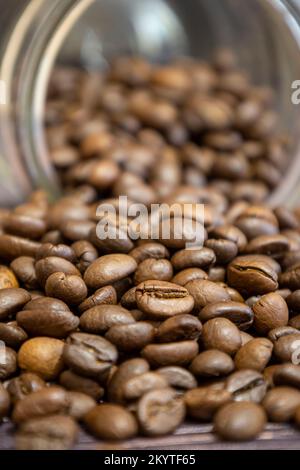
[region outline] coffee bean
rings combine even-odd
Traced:
[[[119,306],[115,305],[99,305],[86,310],[83,314],[80,319],[80,325],[83,331],[90,333],[99,334],[104,333],[114,326],[121,325],[128,325],[134,323],[135,321],[131,313],[127,310]]]
[[[213,231],[212,229],[211,235],[216,239],[221,239],[230,241],[236,244],[238,248],[239,251],[243,251],[246,247],[247,241],[246,237],[243,232],[233,225],[223,225],[219,227],[216,227]]]
[[[109,401],[117,403],[123,404],[125,400],[124,393],[124,385],[126,381],[130,379],[145,373],[149,371],[149,365],[147,361],[143,359],[139,358],[135,358],[123,362],[117,369],[108,384],[108,395]]]
[[[136,420],[132,414],[124,408],[118,405],[106,404],[101,404],[94,408],[85,416],[84,421],[89,430],[98,437],[102,439],[117,440],[127,439],[133,437],[137,434],[138,428]]]
[[[274,353],[277,358],[282,362],[292,362],[298,365],[300,350],[299,352],[300,340],[299,333],[295,334],[291,334],[283,336],[277,339],[274,345]]]
[[[122,306],[130,310],[131,309],[137,309],[136,298],[136,287],[133,287],[127,291],[122,297],[120,302]]]
[[[0,268],[0,291],[6,289],[14,288],[18,288],[19,286],[18,280],[12,270],[5,266],[1,265]]]
[[[72,248],[76,256],[76,266],[82,275],[86,270],[98,257],[98,252],[90,242],[85,240],[80,240],[72,244]]]
[[[296,334],[300,334],[300,333],[297,329],[292,327],[293,326],[281,326],[283,327],[278,327],[269,331],[268,336],[269,339],[274,343],[280,338],[284,336],[292,335]]]
[[[274,422],[286,422],[290,421],[293,417],[297,408],[300,406],[300,392],[294,388],[281,386],[280,387],[276,387],[269,391],[267,393],[262,403],[270,420]]]
[[[271,256],[278,256],[282,254],[287,251],[289,247],[289,241],[285,236],[278,234],[274,235],[262,235],[254,238],[249,242],[245,248],[245,253],[257,254]]]
[[[136,287],[136,300],[138,308],[151,317],[154,318],[162,319],[170,317],[174,315],[189,313],[194,308],[194,301],[186,288],[175,284],[164,281],[147,281]]]
[[[274,372],[273,377],[273,381],[275,385],[282,385],[289,386],[300,389],[300,366],[292,364],[284,364],[282,365],[278,365],[278,366]]]
[[[278,286],[278,274],[279,268],[274,260],[264,255],[245,255],[237,258],[230,263],[227,270],[228,280],[228,284],[232,287],[236,288],[241,293],[246,295],[265,294],[276,290]]]
[[[16,441],[15,445],[17,450],[66,450],[72,448],[77,439],[78,433],[78,429],[74,420],[68,416],[53,415],[45,417],[36,418],[21,424],[16,435]]]
[[[267,390],[267,383],[264,378],[262,374],[254,370],[243,369],[239,371],[232,373],[227,379],[225,383],[225,389],[229,391],[232,395],[234,401],[249,401],[257,403],[261,402],[265,395]]]
[[[91,229],[89,236],[89,240],[101,253],[106,254],[113,254],[115,253],[126,254],[133,250],[134,244],[132,240],[130,239],[126,229],[121,226],[115,225],[114,221],[110,221],[110,229],[113,234],[110,238],[103,239],[98,236],[97,227]],[[127,220],[124,222],[126,223],[125,228],[127,225]]]
[[[300,315],[298,315],[294,317],[289,320],[289,325],[294,328],[298,330],[300,330]]]
[[[249,341],[253,339],[253,336],[252,336],[246,332],[242,331],[240,331],[240,333],[242,341],[242,346],[243,346],[249,342]]]
[[[166,388],[169,386],[168,381],[161,375],[157,373],[153,372],[147,372],[132,378],[125,382],[123,389],[124,397],[127,400],[134,400],[138,399],[148,392],[152,390]]]
[[[9,412],[10,408],[10,396],[9,394],[3,385],[0,382],[0,419],[1,419],[7,416]]]
[[[64,301],[69,305],[77,305],[81,303],[87,296],[88,291],[86,286],[82,278],[76,275],[69,275],[62,272],[55,272],[49,276],[47,280],[45,285],[45,289],[46,295],[55,297],[60,299]]]
[[[197,279],[202,280],[208,279],[208,276],[206,272],[199,268],[188,268],[183,270],[178,273],[173,277],[172,282],[179,285],[184,286],[189,282]]]
[[[205,269],[215,263],[216,259],[215,255],[213,250],[209,248],[202,248],[200,249],[194,249],[192,250],[186,249],[178,251],[175,255],[172,256],[171,261],[173,266],[175,270],[180,270],[188,268],[200,268]]]
[[[224,282],[225,280],[226,275],[226,271],[224,267],[218,266],[220,267],[217,266],[213,267],[212,267],[209,269],[208,278],[210,281],[219,282]]]
[[[277,364],[276,364],[266,367],[266,368],[263,373],[264,379],[266,381],[268,389],[271,388],[273,388],[275,386],[274,381],[274,377],[275,371],[281,366]]]
[[[66,365],[71,368],[74,372],[87,377],[97,378],[106,373],[117,360],[118,356],[118,352],[114,345],[102,337],[85,333],[72,333],[67,339],[63,352],[63,359]]]
[[[186,340],[197,340],[201,334],[202,329],[202,325],[200,321],[195,317],[188,314],[182,315],[177,315],[166,320],[159,326],[156,336],[156,340],[163,343],[179,341]]]
[[[92,229],[94,229],[96,224],[92,221],[86,220],[79,221],[70,219],[65,222],[65,223],[61,225],[60,229],[64,237],[69,240],[75,242],[79,242],[87,240]],[[72,248],[74,249],[74,245]]]
[[[45,387],[39,390],[33,392],[17,402],[14,408],[12,418],[15,423],[20,423],[35,418],[55,414],[63,414],[67,412],[69,404],[68,397],[68,393],[62,388],[55,386]]]
[[[287,325],[289,317],[288,307],[285,301],[278,293],[274,292],[275,293],[270,293],[263,296],[253,305],[254,319],[254,325],[257,331],[262,334],[266,334],[269,331],[275,328]]]
[[[40,260],[35,264],[36,270],[37,278],[41,286],[44,288],[47,280],[51,274],[58,272],[62,272],[69,275],[80,275],[80,274],[76,267],[72,263],[67,260],[63,258],[51,256],[52,257],[47,257]]]
[[[214,377],[225,376],[231,373],[234,369],[234,363],[230,356],[221,351],[212,349],[205,351],[201,352],[198,356],[195,357],[190,366],[190,370],[195,376],[206,377]]]
[[[0,235],[0,252],[1,258],[4,258],[10,261],[21,256],[35,257],[37,252],[40,247],[40,243],[33,241],[29,240],[25,238],[4,234],[6,235]]]
[[[149,344],[141,351],[141,355],[154,367],[159,367],[163,366],[176,365],[182,366],[190,363],[198,353],[199,348],[197,342],[189,340],[191,341],[185,341],[161,344]]]
[[[205,241],[205,246],[211,249],[214,251],[216,258],[216,263],[221,265],[226,264],[235,258],[238,252],[237,244],[229,240],[223,239],[210,239]]]
[[[96,401],[91,397],[83,393],[75,391],[67,392],[68,408],[68,415],[77,420],[82,420],[96,405]]]
[[[256,370],[260,372],[265,368],[270,360],[272,354],[273,346],[272,342],[265,338],[254,338],[241,347],[236,354],[234,362],[237,369],[249,369]]]
[[[226,318],[236,325],[241,329],[247,329],[252,324],[253,320],[253,313],[250,307],[245,304],[240,302],[225,301],[207,304],[200,312],[199,315],[200,320],[203,322],[216,318],[222,317]]]
[[[7,379],[13,375],[16,372],[17,368],[17,357],[16,352],[12,349],[4,345],[2,345],[1,355],[0,368],[0,380],[3,381]]]
[[[0,341],[2,341],[8,346],[16,350],[20,347],[22,343],[28,339],[28,336],[24,329],[18,326],[17,322],[13,321],[6,323],[0,323]]]
[[[134,284],[138,285],[143,282],[149,280],[170,281],[173,276],[173,268],[169,260],[161,259],[158,260],[150,258],[141,262],[138,266],[135,273],[134,278]]]
[[[32,393],[42,389],[42,388],[46,387],[46,383],[42,378],[35,374],[28,372],[26,372],[21,374],[21,375],[10,380],[7,386],[7,390],[9,393],[12,402],[14,405],[17,401],[22,400],[28,395]]]
[[[172,433],[182,422],[185,416],[185,406],[183,400],[177,395],[176,391],[169,388],[162,388],[164,389],[153,390],[145,394],[139,401],[137,409],[137,418],[143,434],[150,436],[158,436]]]
[[[195,388],[197,386],[197,382],[194,376],[187,370],[181,367],[177,366],[168,366],[157,369],[156,372],[164,377],[167,381],[170,387],[181,390],[186,390]]]
[[[225,301],[229,301],[230,297],[224,288],[211,281],[207,280],[194,280],[187,283],[185,287],[194,299],[195,305],[195,309],[199,310],[209,304],[217,302]]]
[[[202,421],[210,421],[218,409],[225,404],[231,401],[232,399],[230,392],[222,388],[218,389],[211,387],[199,387],[192,390],[187,391],[184,396],[184,400],[186,407],[188,415],[193,418]]]
[[[291,310],[297,312],[299,309],[300,311],[300,290],[295,290],[294,292],[290,293],[291,294],[287,296],[286,301],[286,302],[288,306]]]
[[[32,336],[47,336],[57,338],[64,338],[71,332],[77,329],[80,320],[68,310],[49,310],[41,308],[41,309],[26,310],[20,311],[17,315],[17,322],[26,332]]]
[[[170,256],[169,252],[165,246],[159,243],[149,242],[144,244],[133,249],[129,254],[129,255],[133,257],[138,264],[148,259],[168,259]]]
[[[110,342],[116,346],[119,350],[127,352],[138,351],[142,349],[153,341],[155,336],[155,329],[150,323],[146,322],[139,321],[134,323],[129,324],[117,325],[111,326],[105,336]]]
[[[61,340],[46,337],[31,338],[22,345],[18,353],[18,364],[21,369],[26,371],[35,373],[46,380],[52,380],[56,378],[63,369],[63,360],[62,356],[63,352],[64,344]]]
[[[202,339],[205,349],[217,349],[229,355],[233,355],[240,349],[241,345],[241,338],[240,333],[238,329],[232,322],[225,318],[216,318],[208,321],[204,324],[202,334]]]
[[[4,320],[15,313],[22,308],[25,304],[31,300],[31,296],[26,290],[19,288],[9,288],[0,290],[0,320]]]
[[[27,289],[35,289],[39,287],[38,281],[36,276],[35,265],[35,258],[26,256],[22,256],[13,260],[10,265],[12,270],[17,278],[22,284]]]
[[[99,258],[90,265],[85,272],[84,277],[87,286],[92,289],[97,289],[101,287],[122,279],[131,274],[136,270],[137,266],[136,261],[131,257],[127,255],[123,254],[117,254],[113,255],[106,255]]]
[[[299,264],[295,264],[289,267],[285,272],[280,275],[279,280],[280,284],[282,287],[286,287],[292,290],[296,290],[300,288],[300,262]]]
[[[109,285],[96,290],[94,294],[89,297],[80,304],[78,308],[81,313],[92,308],[96,306],[105,305],[113,305],[117,303],[117,296],[116,291],[114,287]]]
[[[56,245],[49,243],[42,243],[36,255],[36,260],[40,260],[45,258],[54,257],[62,258],[72,263],[76,260],[76,255],[72,247],[67,246],[69,245],[61,244],[56,244]]]
[[[254,403],[248,403],[245,402],[241,403],[230,403],[225,405],[219,410],[218,410],[214,419],[214,431],[221,437],[226,440],[247,441],[253,439],[262,432],[266,424],[267,418],[265,413],[262,407]]]
[[[103,397],[104,393],[104,389],[95,381],[89,378],[80,376],[76,374],[70,370],[65,370],[67,371],[62,372],[59,378],[60,384],[67,389],[75,392],[82,393],[91,397],[97,401]]]

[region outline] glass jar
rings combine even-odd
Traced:
[[[248,72],[255,83],[273,87],[282,128],[287,130],[293,142],[287,164],[287,170],[280,184],[270,196],[270,203],[275,204],[286,202],[291,204],[300,197],[300,106],[293,105],[291,99],[293,81],[300,78],[300,2],[296,0],[78,0],[10,0],[8,8],[7,0],[0,0],[1,11],[0,26],[0,200],[0,206],[12,205],[22,201],[34,187],[44,187],[55,197],[60,191],[54,170],[51,165],[43,130],[45,101],[49,76],[56,60],[65,63],[78,63],[88,70],[106,67],[111,57],[131,53],[140,54],[153,61],[166,61],[180,55],[188,55],[209,59],[218,47],[228,46],[235,51],[241,66]]]

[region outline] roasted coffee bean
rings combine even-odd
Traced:
[[[208,276],[206,272],[199,268],[188,268],[183,270],[178,273],[173,277],[172,282],[179,285],[184,286],[189,282],[197,279],[202,280],[208,279]]]
[[[76,267],[83,275],[86,270],[98,257],[98,253],[94,246],[88,241],[84,240],[80,240],[72,244],[72,249],[74,250],[76,257]]]
[[[114,345],[102,337],[85,333],[72,333],[68,338],[63,351],[63,359],[66,365],[71,368],[74,372],[87,377],[97,378],[106,373],[117,360],[118,356],[118,352]]]
[[[216,259],[215,254],[213,250],[209,248],[202,248],[200,249],[192,249],[194,250],[187,249],[181,250],[172,256],[171,261],[173,266],[175,270],[180,270],[188,268],[200,268],[205,269],[209,267],[215,263]]]
[[[265,338],[254,338],[248,342],[238,350],[234,360],[236,368],[239,370],[242,369],[249,369],[256,370],[260,372],[265,368],[270,360],[272,354],[273,346],[272,342]]]
[[[185,406],[182,398],[177,395],[176,391],[169,388],[162,388],[164,389],[153,390],[143,395],[143,397],[139,400],[137,408],[137,417],[142,433],[149,436],[158,436],[172,433],[181,423],[184,419],[185,415]]]
[[[144,322],[140,321],[129,324],[122,324],[111,326],[105,336],[108,340],[118,348],[118,350],[127,352],[138,351],[142,349],[153,341],[155,336],[156,329],[148,322]]]
[[[119,366],[114,374],[108,384],[108,395],[109,401],[122,404],[125,402],[124,391],[123,392],[125,382],[130,379],[145,373],[149,371],[149,365],[147,361],[141,358],[134,358],[136,359],[131,359],[124,362]]]
[[[282,287],[286,287],[292,290],[296,290],[300,288],[300,262],[299,264],[297,263],[288,268],[285,272],[280,275],[279,280],[280,284]]]
[[[46,380],[54,380],[63,369],[63,351],[64,345],[63,341],[56,339],[47,337],[31,338],[22,345],[18,353],[18,364],[21,369],[26,371],[35,373]]]
[[[138,428],[136,420],[132,414],[124,408],[118,405],[110,404],[101,404],[92,409],[84,418],[84,422],[88,429],[99,438],[111,440],[120,440],[132,438],[137,434]]]
[[[80,319],[80,326],[83,331],[90,333],[99,334],[104,333],[114,326],[121,325],[128,325],[134,323],[135,319],[129,311],[123,308],[118,305],[99,305],[86,310],[83,314]]]
[[[147,372],[132,378],[125,382],[123,389],[124,397],[127,400],[136,400],[142,397],[146,393],[152,390],[165,388],[169,387],[169,383],[163,376],[158,373],[154,372]]]
[[[287,304],[290,309],[295,312],[300,311],[300,290],[295,290],[294,292],[290,293],[291,294],[287,296],[286,301]]]
[[[190,366],[190,370],[195,376],[206,377],[216,377],[229,375],[234,369],[234,363],[231,357],[227,354],[221,351],[214,349],[201,352],[192,362]]]
[[[219,282],[224,282],[225,280],[226,275],[226,271],[224,267],[219,266],[215,266],[210,268],[208,274],[208,278],[210,281]]]
[[[300,363],[300,352],[299,348],[300,344],[300,340],[299,333],[295,334],[291,334],[282,336],[275,341],[274,346],[274,353],[277,358],[282,362],[292,362],[296,364]]]
[[[46,382],[42,378],[35,374],[28,372],[26,372],[21,374],[21,375],[10,380],[7,386],[7,390],[9,393],[12,402],[14,405],[17,401],[22,400],[28,395],[32,393],[42,389],[42,388],[46,387]]]
[[[113,255],[106,255],[99,258],[90,265],[87,269],[84,274],[84,279],[88,287],[92,289],[97,289],[101,287],[112,283],[119,280],[123,279],[134,272],[137,267],[136,261],[130,256],[123,254],[115,254]]]
[[[84,220],[80,221],[71,219],[66,221],[61,225],[60,229],[64,237],[69,240],[74,242],[83,241],[87,240],[92,229],[94,229],[96,224],[92,221],[88,220]],[[74,249],[74,246],[71,247]],[[90,242],[85,242],[88,243]]]
[[[53,415],[45,417],[36,418],[21,424],[16,435],[16,441],[15,445],[17,450],[66,450],[72,448],[77,439],[78,433],[78,429],[74,420],[68,416]]]
[[[8,392],[2,384],[0,382],[0,419],[1,419],[5,417],[9,414],[10,406],[10,396]]]
[[[250,307],[244,303],[239,302],[227,301],[222,301],[208,304],[199,312],[199,317],[202,322],[205,322],[212,319],[221,317],[226,318],[236,325],[241,329],[247,329],[252,324],[253,320],[253,313]]]
[[[279,386],[281,387],[276,387],[268,391],[262,403],[262,404],[265,409],[270,421],[277,422],[286,422],[290,421],[293,417],[297,409],[300,405],[300,391],[290,387]]]
[[[64,244],[60,244],[54,245],[50,243],[42,243],[36,255],[36,260],[40,260],[45,258],[54,257],[62,258],[73,263],[74,263],[75,259],[76,259],[76,255],[72,247],[68,247],[70,246]]]
[[[49,276],[47,280],[45,285],[45,289],[46,295],[63,300],[65,302],[69,305],[77,305],[81,303],[87,297],[88,291],[86,286],[83,280],[80,276],[74,275],[69,275],[62,272],[55,272]]]
[[[274,381],[274,377],[275,371],[281,366],[277,364],[275,365],[267,366],[263,372],[264,380],[266,381],[268,389],[271,388],[273,388],[275,386]]]
[[[62,386],[68,390],[74,391],[82,393],[91,397],[97,401],[103,397],[104,393],[104,389],[99,384],[99,383],[89,378],[80,376],[69,370],[66,371],[62,372],[59,378],[59,381]]]
[[[67,393],[68,401],[68,415],[77,420],[82,420],[87,414],[89,412],[96,406],[96,401],[90,396],[84,393],[75,391],[71,391]]]
[[[0,323],[0,341],[2,341],[8,346],[16,350],[20,347],[22,343],[28,339],[28,336],[24,329],[18,326],[17,322],[13,321],[6,323]]]
[[[0,320],[4,320],[14,314],[19,310],[27,303],[31,300],[31,296],[26,290],[19,288],[9,288],[5,289],[0,289]]]
[[[243,369],[239,371],[232,373],[227,379],[225,383],[225,389],[229,391],[232,395],[234,401],[249,401],[257,403],[261,402],[265,395],[267,390],[267,383],[264,378],[262,374],[256,371]]]
[[[214,387],[207,386],[203,387],[195,388],[186,392],[184,396],[184,400],[188,416],[201,421],[210,421],[213,417],[213,416],[220,407],[232,400],[232,397],[229,391],[228,391],[223,388],[219,388],[215,389]]]
[[[275,328],[287,325],[289,317],[288,307],[285,301],[278,293],[274,292],[275,293],[270,293],[263,296],[253,305],[254,319],[254,325],[256,330],[261,334],[265,334],[269,331]]]
[[[219,410],[218,410],[214,419],[214,431],[221,437],[228,440],[245,441],[253,439],[262,432],[267,422],[267,418],[264,410],[260,405],[253,403],[248,403],[245,402],[241,403],[230,403],[225,405]]]
[[[219,227],[218,227],[213,230],[212,230],[211,234],[215,239],[219,239],[228,240],[235,243],[237,246],[239,251],[243,251],[246,247],[247,241],[246,237],[243,232],[233,225],[223,225]]]
[[[135,296],[136,291],[136,287],[133,287],[127,291],[122,297],[120,302],[123,307],[129,309],[137,309],[136,298],[136,294]]]
[[[68,393],[63,388],[55,386],[45,387],[33,392],[21,399],[17,401],[13,411],[12,420],[16,423],[20,423],[35,418],[55,414],[65,414],[67,411],[69,406]]]
[[[117,302],[119,303],[124,294],[132,287],[132,282],[131,277],[127,277],[125,278],[114,282],[112,286],[113,286],[116,292],[117,296]]]
[[[300,315],[298,315],[294,317],[289,320],[289,325],[294,328],[298,330],[300,330]]]
[[[274,260],[264,255],[245,255],[237,258],[231,262],[227,269],[228,283],[230,286],[235,288],[243,294],[248,295],[265,294],[276,290],[278,286],[278,273],[280,268]]]
[[[84,312],[96,306],[105,305],[113,305],[117,303],[117,296],[116,291],[114,287],[109,285],[96,290],[94,294],[89,297],[80,304],[78,308],[80,312]]]
[[[163,343],[179,341],[186,340],[197,340],[201,334],[202,329],[202,325],[200,321],[195,317],[188,314],[180,315],[170,318],[164,321],[158,328],[156,336],[156,340]]]
[[[278,221],[281,230],[282,229],[295,229],[299,228],[299,222],[297,218],[293,212],[289,209],[285,207],[281,206],[274,209],[274,213]]]
[[[35,257],[37,252],[40,247],[40,243],[33,241],[29,240],[25,238],[9,235],[3,234],[5,235],[0,235],[0,250],[1,258],[4,258],[10,261],[21,256]]]
[[[242,341],[242,346],[246,344],[251,340],[253,339],[253,335],[252,337],[249,333],[242,331],[240,331],[240,333]]]
[[[299,331],[291,326],[284,326],[282,327],[278,327],[274,329],[269,331],[268,336],[269,339],[274,343],[280,338],[284,336],[292,335],[296,334],[300,334],[300,331]]]
[[[169,260],[161,259],[157,260],[151,258],[143,261],[139,264],[136,270],[134,277],[134,284],[138,285],[143,282],[149,280],[170,281],[173,276],[173,268]]]
[[[76,267],[69,261],[63,258],[52,256],[51,257],[47,257],[40,260],[35,264],[36,270],[37,278],[41,286],[44,288],[47,280],[51,274],[58,272],[62,272],[69,275],[75,275],[80,276],[80,274]]]
[[[102,253],[106,255],[109,254],[127,254],[134,249],[134,243],[129,237],[127,230],[123,229],[118,226],[114,226],[116,227],[109,229],[116,234],[109,238],[101,239],[104,237],[99,237],[97,233],[97,227],[91,230],[89,237],[89,241]],[[113,224],[113,222],[110,223]]]
[[[216,263],[221,265],[226,264],[235,258],[238,252],[237,244],[229,240],[223,239],[210,239],[205,241],[205,246],[211,249],[214,251],[216,258]]]
[[[245,209],[235,222],[235,225],[244,233],[246,237],[250,240],[258,236],[265,235],[273,235],[278,233],[278,222],[275,216],[269,208],[261,206],[251,206]]]
[[[257,254],[271,256],[278,256],[286,252],[289,248],[289,241],[285,236],[278,234],[275,235],[262,235],[254,238],[249,242],[245,248],[245,253]]]
[[[299,365],[291,364],[284,364],[282,365],[278,365],[278,366],[274,372],[273,377],[273,381],[275,385],[282,385],[289,386],[300,389],[300,367]]]
[[[35,258],[26,256],[22,256],[13,260],[10,266],[15,275],[22,285],[27,289],[37,289],[39,286],[38,281],[36,276],[35,265]]]
[[[232,356],[240,349],[241,345],[241,337],[240,333],[238,329],[232,322],[225,318],[215,318],[206,322],[203,327],[202,336],[202,341],[205,349],[217,349],[223,352]]]
[[[163,281],[147,281],[136,287],[136,300],[138,308],[151,317],[154,318],[162,319],[170,317],[174,315],[189,313],[194,308],[194,302],[193,298],[189,293],[187,289],[181,286],[171,283]]]
[[[11,213],[5,219],[4,224],[4,228],[7,233],[18,236],[27,238],[31,240],[37,240],[46,232],[47,226],[45,221],[41,219],[24,215],[17,214]]]
[[[133,249],[129,254],[131,256],[135,259],[138,264],[147,259],[168,259],[170,256],[169,252],[165,246],[159,243],[148,242]]]
[[[230,297],[227,291],[221,286],[211,281],[207,280],[194,280],[187,283],[185,287],[194,299],[194,304],[195,310],[201,309],[207,305],[217,302],[225,301],[229,301]]]
[[[168,366],[157,369],[156,372],[164,377],[167,381],[170,387],[181,390],[187,390],[195,388],[197,386],[197,382],[194,376],[187,370],[181,367],[177,366]]]
[[[154,367],[159,367],[173,365],[178,365],[180,366],[188,364],[195,358],[198,353],[199,349],[197,342],[189,340],[190,341],[185,341],[160,344],[149,344],[141,351],[141,355]]]
[[[17,279],[13,271],[7,267],[2,265],[0,267],[0,291],[4,289],[16,288],[20,287]]]
[[[71,332],[77,329],[80,320],[68,310],[49,310],[41,308],[39,309],[26,310],[20,311],[17,315],[17,322],[26,332],[32,336],[48,336],[56,338],[64,338]]]
[[[0,381],[3,381],[9,378],[16,372],[17,368],[17,357],[16,352],[12,349],[4,345],[2,345],[1,355],[0,368]]]

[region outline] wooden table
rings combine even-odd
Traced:
[[[268,450],[274,449],[279,450],[283,449],[296,450],[300,450],[300,432],[291,425],[273,424],[268,424],[265,430],[258,439],[254,441],[242,443],[225,442],[221,441],[211,432],[213,426],[209,425],[200,425],[192,423],[186,423],[172,436],[168,436],[156,438],[138,438],[122,443],[121,449],[128,450],[136,450],[140,449],[155,450],[238,450],[244,449],[247,450]],[[84,432],[81,432],[79,442],[74,449],[81,450],[85,450],[106,449],[103,444]],[[0,450],[9,450],[13,449],[12,425],[7,423],[0,426]],[[118,448],[116,444],[115,449]]]

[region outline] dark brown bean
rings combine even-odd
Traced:
[[[92,409],[84,418],[84,422],[88,429],[99,438],[111,440],[120,440],[132,438],[137,434],[138,426],[135,418],[129,411],[119,405],[109,404],[101,404]]]

